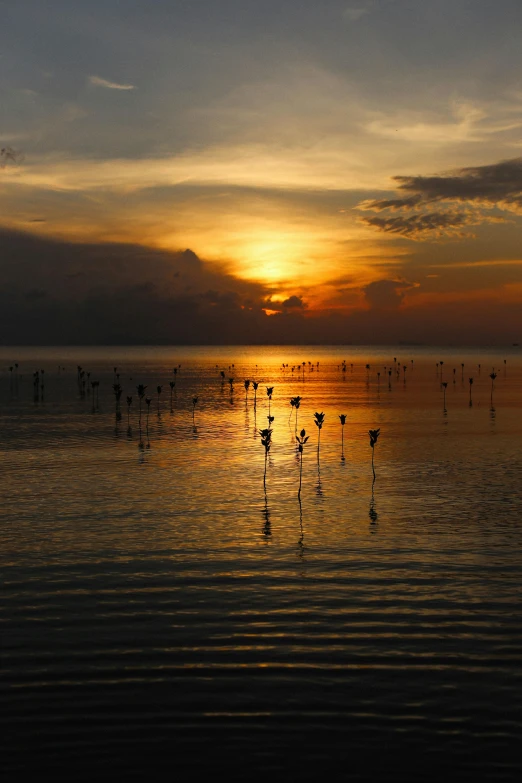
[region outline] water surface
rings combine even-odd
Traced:
[[[119,774],[138,779],[165,765],[188,777],[223,770],[242,778],[260,769],[292,779],[341,769],[357,780],[385,770],[388,778],[417,780],[447,767],[467,779],[518,780],[522,717],[521,516],[522,361],[518,351],[285,346],[281,348],[0,348],[0,463],[2,482],[1,562],[3,578],[2,629],[2,726],[6,771],[16,780],[25,772],[82,770],[92,777]],[[295,447],[295,414],[288,400],[301,395],[297,426],[311,436],[304,453],[301,504],[298,499],[299,457]],[[267,425],[267,386],[272,386],[273,439],[263,490],[264,454],[258,431]],[[148,422],[144,402],[140,432],[136,386],[142,382],[151,398]],[[373,484],[368,429],[380,428]],[[77,380],[77,364],[91,374],[83,396]],[[325,412],[319,452],[313,413]],[[33,372],[38,369],[45,388],[34,399]],[[256,408],[252,387],[245,391],[244,379],[259,380]],[[121,411],[117,410],[112,385],[122,384]],[[347,415],[342,459],[340,413]],[[497,371],[492,398],[490,372]],[[126,395],[134,398],[127,414]]]

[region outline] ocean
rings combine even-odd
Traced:
[[[449,772],[460,779],[518,780],[522,769],[519,747],[522,725],[522,357],[520,348],[488,349],[401,347],[312,346],[0,348],[0,414],[2,626],[2,764],[6,781],[37,774],[68,778],[154,779],[165,772],[183,780],[218,774],[241,780],[261,773],[291,780],[330,774],[348,780],[427,780]],[[266,456],[260,433],[271,415],[271,449]],[[300,457],[296,437],[303,428],[309,438]],[[368,430],[381,430],[372,451]],[[325,413],[320,432],[314,413]],[[140,407],[138,385],[146,386]]]

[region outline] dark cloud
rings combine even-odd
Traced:
[[[282,305],[284,309],[288,310],[293,309],[302,309],[306,306],[302,298],[296,295],[293,295],[283,301]]]
[[[450,228],[454,229],[460,226],[465,225],[467,216],[463,214],[445,213],[429,213],[420,215],[389,217],[375,217],[363,219],[366,224],[378,228],[383,231],[393,233],[412,238],[416,237],[419,233],[430,231],[442,232]]]
[[[365,286],[363,290],[366,300],[372,309],[379,310],[393,310],[398,308],[402,303],[406,292],[416,286],[405,281],[382,279],[373,282]]]
[[[242,331],[255,331],[253,323],[267,317],[261,309],[271,292],[262,285],[237,279],[215,265],[205,263],[191,250],[170,253],[133,245],[115,244],[78,244],[51,240],[24,233],[0,230],[1,251],[0,266],[2,285],[0,296],[0,339],[6,344],[29,343],[84,343],[214,342],[238,340]]]
[[[463,226],[506,221],[500,214],[489,214],[488,210],[494,209],[515,213],[522,213],[522,157],[491,165],[464,168],[451,175],[426,177],[398,176],[394,178],[401,193],[407,192],[411,195],[394,199],[369,200],[359,203],[359,209],[366,211],[407,213],[396,217],[363,218],[363,222],[382,231],[398,234],[413,239],[425,237],[430,234],[437,236],[450,235],[464,236],[457,230]],[[432,204],[446,204],[452,207],[443,211],[425,211]]]
[[[168,253],[130,245],[89,245],[58,242],[4,230],[0,235],[2,250],[0,257],[0,340],[4,345],[189,344],[306,344],[391,343],[408,340],[451,343],[457,333],[459,342],[475,343],[520,341],[520,304],[499,304],[486,300],[483,308],[463,300],[457,309],[440,298],[415,308],[415,297],[405,298],[415,285],[403,279],[382,278],[363,288],[367,308],[348,297],[345,303],[354,310],[309,311],[301,297],[294,295],[272,308],[270,302],[274,292],[259,284],[236,279],[188,252]],[[278,313],[268,316],[265,309],[279,309]]]
[[[394,177],[399,184],[399,190],[418,194],[424,203],[431,203],[443,200],[451,200],[463,202],[475,201],[496,204],[510,198],[520,199],[522,195],[522,157],[490,165],[464,168],[450,176],[417,177],[405,176]]]

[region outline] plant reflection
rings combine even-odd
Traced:
[[[299,507],[299,516],[300,536],[298,540],[297,547],[297,555],[302,561],[304,558],[305,551],[304,538],[303,518],[302,507],[302,503],[300,497],[298,497]]]
[[[370,528],[370,532],[375,533],[378,519],[378,515],[375,504],[374,488],[375,482],[375,478],[373,478],[371,496],[369,508]]]
[[[272,535],[271,528],[271,524],[270,520],[271,512],[268,503],[267,495],[265,488],[264,499],[264,506],[262,510],[262,515],[264,519],[264,524],[262,530],[263,535],[268,538]]]

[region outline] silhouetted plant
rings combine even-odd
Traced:
[[[248,398],[248,392],[250,385],[250,379],[249,381],[248,379],[244,381],[245,393],[245,404],[247,404]]]
[[[272,420],[274,420],[271,416],[271,400],[273,392],[273,387],[267,387],[266,390],[268,398],[269,404],[268,412],[268,416],[269,426]]]
[[[443,398],[443,410],[446,411],[446,392],[448,383],[446,382],[442,382],[443,392],[444,397]]]
[[[259,430],[261,438],[261,445],[265,448],[264,469],[264,487],[266,492],[266,476],[268,455],[271,445],[272,429],[268,428]]]
[[[116,420],[121,420],[120,401],[122,393],[122,387],[118,382],[113,385],[113,391],[115,396],[116,406]]]
[[[341,460],[343,461],[345,460],[344,451],[344,428],[346,421],[347,416],[343,414],[342,413],[339,417],[341,424],[342,430],[341,428],[342,436],[342,447]]]
[[[193,411],[193,422],[194,424],[195,416],[195,409],[198,402],[198,396],[194,396],[192,399]]]
[[[253,380],[252,384],[254,392],[254,409],[256,409],[257,405],[257,391],[259,384],[258,382],[254,381]]]
[[[302,484],[302,478],[303,458],[304,446],[310,437],[306,435],[305,429],[302,429],[299,436],[297,434],[296,439],[298,443],[298,449],[300,456],[300,478],[299,483],[298,498],[300,499]]]
[[[145,400],[147,408],[146,423],[146,427],[147,433],[148,435],[149,417],[150,411],[150,407],[152,399],[150,397],[146,397]]]
[[[174,381],[170,381],[169,383],[170,389],[170,408],[172,412],[173,402],[173,392],[175,387],[175,383]]]
[[[133,400],[132,396],[127,396],[126,399],[127,405],[128,421],[128,425],[130,428],[130,411],[132,404],[132,400]]]
[[[374,459],[375,445],[376,445],[380,432],[380,428],[373,430],[369,430],[370,441],[370,445],[372,450],[372,465],[373,479],[375,482],[376,474],[375,475]]]
[[[233,388],[234,378],[230,377],[228,380],[230,386],[230,390],[231,396],[233,393]]]
[[[325,415],[322,411],[321,413],[316,412],[314,415],[314,422],[318,429],[318,437],[317,454],[317,458],[319,462],[320,446],[320,436],[322,427],[324,422]]]
[[[470,377],[469,380],[469,407],[471,407],[473,403],[472,402],[472,386],[474,381],[473,377]]]
[[[141,432],[142,412],[142,402],[145,396],[145,393],[147,386],[143,385],[144,384],[139,384],[137,387],[136,386],[139,400],[139,427]]]
[[[497,374],[493,371],[492,371],[489,376],[492,382],[491,385],[491,392],[490,401],[492,407],[493,405],[493,400],[494,382],[497,376]]]
[[[295,432],[297,432],[298,418],[298,412],[302,398],[299,396],[295,396],[297,397],[293,398],[294,402],[295,416]]]
[[[160,410],[160,398],[162,391],[162,387],[161,385],[157,385],[156,389],[157,395],[157,412],[159,416]]]

